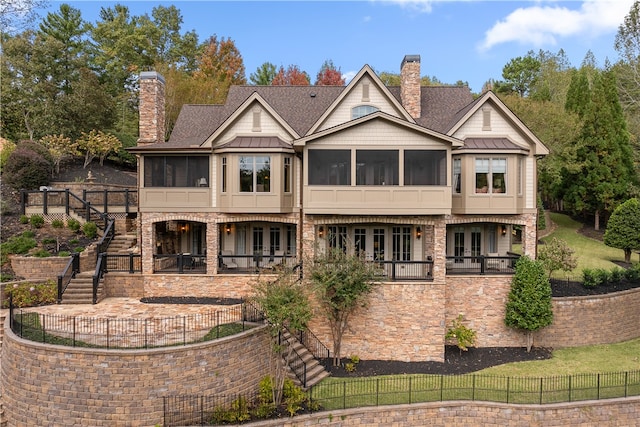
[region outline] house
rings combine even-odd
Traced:
[[[164,81],[161,75],[150,71],[140,75],[140,136],[137,147],[130,150],[139,157],[139,227],[145,295],[182,295],[247,296],[256,274],[268,274],[280,264],[293,266],[330,247],[361,254],[381,266],[385,279],[367,310],[352,320],[352,329],[345,336],[342,350],[370,359],[443,360],[445,326],[460,313],[478,333],[480,345],[522,345],[518,336],[504,327],[501,316],[513,269],[512,246],[515,229],[519,229],[523,254],[536,256],[536,159],[549,153],[540,140],[490,91],[474,99],[468,87],[420,87],[420,55],[408,55],[401,61],[401,87],[386,87],[371,68],[365,65],[347,86],[231,86],[225,105],[184,105],[169,140],[164,142]],[[330,347],[330,334],[320,318],[311,328]]]

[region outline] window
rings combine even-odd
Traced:
[[[404,155],[404,185],[447,185],[447,179],[446,150],[405,150]]]
[[[263,243],[264,239],[263,232],[263,228],[261,227],[254,227],[253,230],[253,248],[252,246],[253,251],[252,254],[255,255],[261,256],[263,253]]]
[[[222,161],[222,177],[221,190],[223,193],[227,191],[227,158],[223,156]]]
[[[461,193],[461,159],[457,158],[453,160],[453,190],[455,194],[457,194]]]
[[[476,177],[476,193],[506,193],[506,158],[477,158],[475,167]]]
[[[518,191],[518,195],[522,195],[523,191],[523,184],[524,164],[524,159],[525,158],[521,157],[518,160],[518,172],[517,181]]]
[[[281,250],[280,235],[281,231],[279,227],[270,227],[270,255],[274,255],[276,252]]]
[[[373,106],[367,105],[361,105],[353,108],[352,109],[352,119],[356,119],[375,112],[380,110],[378,108]]]
[[[385,228],[374,228],[373,233],[374,256],[374,260],[379,261],[383,261],[385,256]]]
[[[290,193],[291,191],[291,181],[292,177],[291,172],[291,158],[289,157],[285,157],[284,160],[284,171],[283,175],[284,183],[284,192],[286,193]]]
[[[393,227],[392,232],[392,243],[393,259],[397,261],[411,261],[411,242],[412,232],[411,234],[412,227]]]
[[[311,149],[308,153],[308,179],[309,185],[351,185],[351,150],[315,150]]]
[[[366,228],[355,228],[354,233],[354,251],[356,256],[360,257],[364,257],[367,251],[366,248]]]
[[[144,156],[144,187],[198,187],[209,182],[209,156]]]
[[[347,246],[347,226],[328,226],[328,240],[329,248],[334,249],[339,249],[346,254]]]
[[[286,233],[287,255],[292,255],[296,254],[296,229],[295,227],[291,225],[287,225],[286,228]]]
[[[240,187],[240,192],[270,192],[270,156],[240,156],[239,161]]]
[[[356,153],[356,185],[399,185],[399,174],[398,170],[399,160],[399,154],[397,150],[358,150]]]

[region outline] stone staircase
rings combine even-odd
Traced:
[[[87,272],[78,273],[70,282],[62,297],[62,304],[92,304],[93,300],[93,271]],[[98,303],[103,297],[103,287],[100,283],[98,287]]]
[[[289,378],[291,378],[296,385],[307,389],[316,384],[326,377],[330,375],[308,349],[287,331],[285,329],[282,336],[285,343],[293,348],[289,358],[286,362],[290,369],[288,370]],[[297,374],[291,366],[295,364],[296,354],[300,356],[306,367],[306,386],[304,387],[300,379],[304,374],[300,368]],[[287,354],[289,353],[286,349],[283,354]]]
[[[117,234],[111,241],[109,245],[107,250],[107,254],[123,254],[128,255],[131,248],[136,245],[137,239],[135,235]]]

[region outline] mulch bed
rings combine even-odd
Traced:
[[[551,349],[534,347],[528,353],[524,347],[497,347],[469,348],[467,352],[462,352],[455,346],[445,346],[445,362],[410,362],[379,360],[362,360],[358,363],[354,372],[348,372],[341,366],[335,367],[331,366],[332,360],[324,360],[323,364],[334,377],[364,377],[380,375],[415,374],[457,375],[470,373],[494,366],[506,363],[548,359],[552,357]]]

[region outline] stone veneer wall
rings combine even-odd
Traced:
[[[444,313],[445,285],[428,282],[414,282],[410,283],[385,283],[376,288],[368,301],[368,306],[359,310],[350,320],[348,329],[343,336],[341,356],[345,357],[354,354],[363,359],[417,361],[444,361]],[[320,313],[311,323],[310,328],[329,348],[333,348],[330,329]]]
[[[6,419],[11,426],[25,425],[42,426],[46,425],[137,426],[161,425],[163,421],[163,396],[233,394],[255,391],[260,380],[269,373],[271,349],[269,335],[263,326],[235,336],[200,344],[162,349],[122,351],[74,348],[37,343],[20,339],[12,333],[6,320],[4,324],[4,338],[0,371],[3,389],[2,395]]]
[[[70,257],[50,257],[44,258],[32,257],[28,257],[16,255],[10,255],[11,266],[14,272],[18,277],[22,277],[26,280],[35,280],[40,281],[53,280],[57,281],[57,275],[61,273],[69,262]]]
[[[637,426],[640,418],[640,396],[631,398],[544,405],[522,405],[485,402],[453,401],[390,406],[358,408],[317,413],[288,419],[271,420],[246,424],[251,427],[277,427],[337,426],[342,427],[355,426],[382,427],[391,426],[398,427],[421,426],[525,426],[529,427],[568,426]]]

